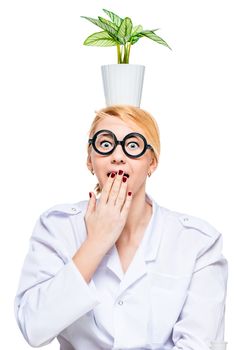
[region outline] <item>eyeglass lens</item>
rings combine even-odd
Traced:
[[[98,150],[104,154],[111,151],[115,147],[115,143],[113,135],[106,132],[103,132],[98,135],[95,142],[95,145]],[[144,148],[144,142],[142,138],[139,136],[133,135],[128,138],[125,141],[124,147],[126,152],[130,155],[136,156],[142,152]]]

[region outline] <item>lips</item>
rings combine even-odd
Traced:
[[[119,173],[117,171],[111,171],[107,173],[108,178],[109,176],[112,172],[114,172],[115,174]],[[125,176],[129,178],[129,174],[125,173],[122,175]]]

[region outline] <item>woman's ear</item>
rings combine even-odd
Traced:
[[[152,174],[156,169],[158,165],[158,162],[155,156],[153,157],[152,157],[150,165],[150,170]]]
[[[88,168],[92,173],[93,169],[91,158],[89,154],[87,157],[87,162],[86,163]]]

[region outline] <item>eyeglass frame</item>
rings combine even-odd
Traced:
[[[153,152],[153,147],[149,144],[147,142],[146,138],[141,134],[137,132],[133,132],[128,134],[124,137],[122,141],[118,140],[117,139],[116,135],[111,131],[106,129],[104,129],[97,131],[93,136],[93,137],[88,140],[89,145],[92,145],[95,151],[100,154],[103,155],[109,155],[113,153],[117,146],[117,145],[121,145],[123,151],[125,155],[131,158],[138,158],[142,156],[146,151],[147,149],[151,149]],[[110,133],[113,137],[115,144],[115,145],[112,150],[109,151],[105,153],[102,152],[97,149],[95,143],[98,135],[103,132],[107,132]],[[144,143],[144,148],[140,154],[138,155],[131,155],[127,153],[124,147],[125,145],[126,140],[133,136],[140,136],[142,139]]]

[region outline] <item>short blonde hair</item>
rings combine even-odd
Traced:
[[[148,143],[152,145],[153,151],[152,150],[158,164],[160,153],[160,138],[159,129],[156,121],[152,115],[146,111],[138,107],[130,105],[113,105],[101,109],[98,111],[96,111],[96,115],[91,125],[90,129],[88,133],[90,139],[95,134],[97,125],[100,121],[108,116],[112,116],[120,119],[128,124],[129,121],[133,122],[143,130],[146,137]],[[97,196],[101,191],[99,183],[95,187]],[[90,156],[91,148],[89,144],[87,147],[88,157]]]

